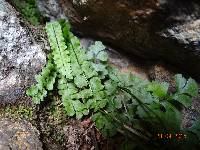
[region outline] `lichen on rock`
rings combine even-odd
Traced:
[[[10,120],[12,119],[4,118],[0,118],[0,149],[3,150],[11,150],[9,149],[16,150],[42,150],[42,144],[39,139],[39,134],[38,130],[34,127],[28,122],[23,120],[15,121]]]
[[[42,68],[46,62],[46,55],[43,50],[43,46],[34,41],[34,38],[32,38],[30,27],[24,23],[22,19],[19,17],[17,12],[8,3],[3,0],[0,0],[0,59],[0,96],[1,102],[0,100],[0,105],[10,103],[20,102],[18,101],[24,102],[23,98],[26,102],[27,98],[25,95],[25,91],[34,81],[34,77]]]

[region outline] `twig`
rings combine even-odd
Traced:
[[[92,135],[95,148],[95,150],[99,150],[98,144],[96,138],[94,130],[94,128],[93,127],[91,131],[91,135]]]
[[[84,136],[87,134],[88,130],[92,129],[95,124],[96,123],[92,123],[89,128],[87,128],[83,135]]]

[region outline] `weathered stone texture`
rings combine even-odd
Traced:
[[[3,104],[19,102],[28,102],[28,98],[25,95],[25,91],[34,81],[34,77],[42,68],[46,62],[46,55],[43,51],[42,46],[35,41],[31,33],[31,29],[19,18],[18,14],[8,3],[3,0],[0,0],[0,105]]]
[[[20,121],[13,121],[7,118],[0,118],[0,150],[42,150],[42,144],[39,139],[39,134],[38,130],[34,127],[28,122],[22,120]]]

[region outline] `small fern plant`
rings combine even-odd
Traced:
[[[159,83],[155,81],[151,82],[144,80],[142,80],[130,73],[121,73],[118,69],[108,65],[108,56],[105,50],[105,46],[100,42],[96,42],[86,50],[81,46],[79,39],[70,32],[70,27],[68,22],[61,20],[62,21],[51,22],[46,25],[46,30],[52,51],[48,56],[48,62],[40,74],[36,76],[37,84],[30,87],[27,91],[27,95],[32,97],[33,102],[37,104],[41,103],[50,91],[57,89],[60,96],[61,96],[62,102],[68,116],[76,116],[77,119],[81,119],[83,116],[92,115],[92,119],[95,123],[97,128],[102,131],[103,135],[109,138],[119,132],[126,136],[130,141],[134,141],[138,145],[134,148],[142,149],[147,148],[157,148],[162,144],[166,148],[166,141],[158,141],[156,135],[159,133],[182,133],[186,134],[191,138],[183,143],[181,146],[185,147],[189,145],[193,139],[198,139],[194,146],[198,145],[198,141],[200,140],[200,121],[197,120],[191,128],[185,129],[181,128],[181,108],[191,106],[192,98],[198,95],[198,87],[195,81],[190,78],[187,80],[179,74],[175,76],[176,86],[176,93],[169,93],[169,83]],[[177,145],[177,141],[172,141],[171,145]],[[143,144],[144,140],[147,143],[146,148]]]

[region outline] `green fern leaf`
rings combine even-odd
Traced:
[[[94,77],[90,79],[90,83],[92,91],[95,93],[99,92],[99,91],[103,90],[104,86],[101,84],[101,80],[97,77]]]
[[[183,76],[179,74],[175,76],[176,86],[177,92],[172,96],[172,100],[173,99],[179,102],[185,106],[186,107],[190,106],[192,102],[192,99],[190,98],[197,96],[198,94],[198,86],[196,82],[192,79],[190,77],[187,81],[184,77],[181,77]]]
[[[81,67],[82,67],[83,70],[85,74],[88,79],[92,77],[99,75],[98,74],[94,69],[93,67],[92,69],[92,63],[88,61],[84,61]]]
[[[103,61],[107,61],[108,57],[107,53],[105,51],[104,53],[105,47],[102,43],[103,42],[97,41],[96,40],[95,44],[90,46],[89,49],[89,50],[87,54],[89,59],[91,60],[93,59],[97,59]]]
[[[52,62],[53,58],[51,54],[50,53],[48,57],[49,59],[49,60],[45,68],[44,67],[40,75],[36,75],[36,78],[37,84],[32,86],[31,88],[27,90],[26,94],[31,97],[32,97],[34,103],[38,104],[45,99],[43,98],[47,96],[47,90],[53,90],[53,86],[55,82],[56,75],[55,66]]]
[[[70,62],[69,51],[65,50],[67,49],[67,47],[64,41],[64,37],[63,36],[61,27],[59,23],[58,22],[54,22],[46,25],[46,29],[49,41],[50,44],[53,51],[52,53],[53,55],[54,61],[57,67],[58,71],[61,75],[66,77],[68,79],[72,79],[73,77],[71,73],[72,72],[71,69]]]
[[[73,100],[67,99],[62,99],[63,103],[64,106],[68,116],[74,116],[75,115],[75,111],[73,107]]]
[[[86,77],[82,75],[78,75],[74,78],[74,82],[78,88],[82,88],[87,86],[88,84]]]
[[[163,83],[159,83],[155,81],[150,83],[149,84],[147,88],[147,91],[149,91],[153,93],[153,95],[161,99],[165,98],[165,96],[166,98],[168,94],[167,91],[168,93],[169,84],[165,82]]]
[[[92,90],[90,89],[85,89],[81,91],[79,91],[78,95],[79,93],[79,98],[84,100],[90,98],[93,94],[92,95]]]
[[[110,96],[115,94],[117,90],[117,83],[112,81],[113,80],[109,80],[105,82],[105,88],[108,96],[109,95]]]
[[[110,137],[116,134],[117,130],[118,129],[116,123],[115,125],[115,121],[108,116],[103,114],[99,112],[92,116],[92,120],[96,123],[97,128],[100,129],[105,137]]]

